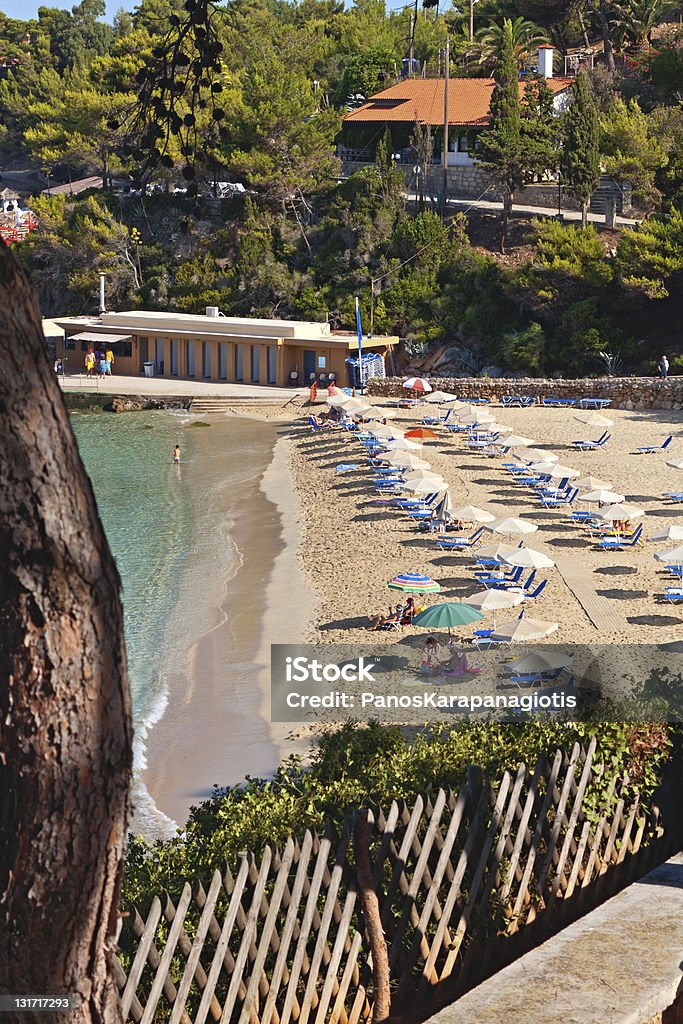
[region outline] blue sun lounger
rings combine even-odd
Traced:
[[[542,399],[542,405],[549,407],[571,407],[577,404],[577,399],[554,397],[546,397]]]
[[[669,435],[661,445],[657,446],[645,446],[637,448],[633,454],[649,454],[667,450],[673,439],[673,435]]]

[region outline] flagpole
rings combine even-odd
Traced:
[[[363,338],[362,331],[360,306],[359,297],[355,295],[355,302],[357,329],[358,347],[359,386],[361,394],[363,391],[362,366],[362,342]]]

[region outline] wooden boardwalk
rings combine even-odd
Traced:
[[[614,601],[597,594],[592,577],[583,565],[577,559],[563,558],[558,558],[554,556],[556,565],[566,584],[581,606],[594,627],[604,633],[623,632],[628,628],[625,619],[615,607]]]

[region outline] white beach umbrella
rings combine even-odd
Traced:
[[[423,447],[420,443],[404,437],[400,437],[390,441],[387,445],[387,449],[390,451],[402,451],[419,450]]]
[[[559,461],[559,457],[553,453],[534,448],[526,448],[518,453],[514,452],[513,454],[522,461],[530,463],[538,462],[546,464],[551,463],[555,463]]]
[[[556,565],[547,555],[534,549],[524,547],[516,550],[512,553],[503,557],[502,561],[511,566],[521,566],[525,568],[543,569],[552,568]]]
[[[430,463],[411,452],[396,452],[392,453],[387,453],[383,460],[399,468],[413,468],[430,469]]]
[[[327,397],[326,401],[329,406],[334,408],[335,407],[344,406],[345,403],[351,400],[351,396],[341,392]]]
[[[507,536],[511,536],[515,534],[528,534],[538,531],[538,526],[528,520],[512,517],[505,517],[507,518],[498,519],[489,524],[485,524],[485,528],[489,531]]]
[[[428,478],[410,483],[403,483],[405,489],[418,494],[441,493],[448,490],[449,485],[443,478],[437,477]]]
[[[570,467],[556,463],[544,463],[542,464],[532,464],[531,468],[536,472],[540,473],[554,479],[571,479],[580,475],[580,471]]]
[[[574,655],[565,653],[546,650],[542,653],[533,653],[525,655],[515,661],[507,663],[506,667],[512,670],[515,674],[540,673],[555,669],[567,667],[572,662]]]
[[[467,420],[471,420],[475,422],[490,422],[496,419],[495,414],[485,408],[475,405],[463,403],[462,407],[456,408],[456,416],[459,421],[463,422]]]
[[[395,440],[404,436],[404,431],[389,424],[379,424],[369,428],[369,433],[375,437],[390,440]]]
[[[676,459],[666,460],[666,465],[676,469],[683,469],[683,459]]]
[[[424,401],[431,404],[450,403],[459,401],[457,397],[458,396],[438,390],[426,395]]]
[[[497,627],[492,638],[505,641],[518,642],[544,638],[558,629],[559,623],[525,617],[514,619]]]
[[[599,478],[588,475],[575,480],[574,482],[575,486],[587,491],[591,491],[599,489],[610,489],[612,484]]]
[[[494,429],[500,434],[512,434],[514,429],[510,426],[496,422]]]
[[[649,540],[657,542],[664,541],[683,540],[683,525],[675,524],[668,524],[660,529],[648,538]]]
[[[466,505],[451,511],[452,518],[467,523],[486,523],[495,521],[496,516],[485,510],[472,505]]]
[[[661,553],[655,554],[654,558],[659,561],[670,564],[683,564],[683,546],[678,546],[677,548]]]
[[[475,593],[465,599],[465,603],[483,612],[493,611],[493,624],[496,628],[496,617],[494,613],[498,610],[507,609],[520,604],[524,601],[525,597],[524,593],[520,591],[511,591],[491,589]]]
[[[426,393],[431,392],[432,388],[428,381],[424,378],[416,377],[409,377],[402,383],[402,387],[408,389],[417,390]]]
[[[598,513],[599,517],[607,521],[630,521],[644,515],[644,510],[627,503],[618,503],[602,510]]]
[[[425,480],[437,481],[444,482],[441,475],[429,469],[422,469],[418,468],[412,470],[404,476],[404,481],[406,484],[410,484]]]
[[[341,402],[341,407],[347,412],[353,415],[357,415],[367,412],[372,411],[372,406],[368,403],[358,398],[345,396],[345,401]]]
[[[386,409],[378,407],[372,407],[372,412],[369,412],[367,418],[371,420],[379,420],[396,418],[397,410],[393,409]]]
[[[614,425],[612,420],[597,412],[593,411],[581,412],[574,415],[574,419],[588,426],[595,427],[608,427]]]
[[[475,557],[490,558],[502,560],[503,556],[522,549],[508,543],[499,542],[477,548]]]
[[[625,496],[605,488],[599,488],[592,491],[579,495],[578,500],[584,502],[610,505],[625,501]]]
[[[507,448],[523,448],[537,445],[536,441],[530,438],[525,437],[521,435],[512,434],[503,439],[496,441],[496,446],[503,446]]]

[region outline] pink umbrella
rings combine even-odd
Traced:
[[[418,377],[410,377],[403,382],[402,386],[405,388],[427,393],[432,391],[432,387],[426,379]]]

